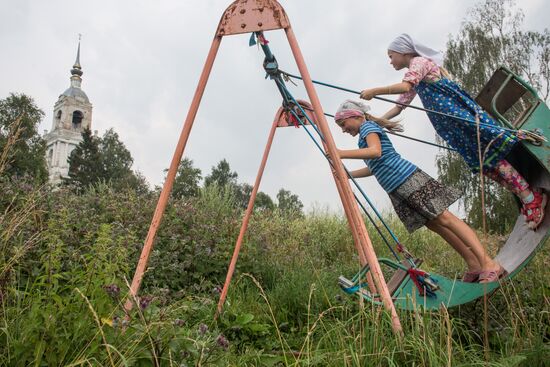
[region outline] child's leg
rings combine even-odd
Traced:
[[[443,226],[435,219],[425,224],[427,228],[441,236],[446,242],[450,244],[453,248],[465,261],[468,267],[468,271],[472,272],[479,271],[482,269],[481,263],[480,263],[475,255],[467,245],[458,237],[451,231],[444,226]]]
[[[485,175],[492,179],[520,198],[523,203],[527,203],[533,200],[532,194],[533,193],[527,182],[515,168],[506,160],[502,160],[497,163],[494,169],[484,171]]]
[[[433,230],[440,235],[463,257],[470,267],[469,261],[473,263],[470,254],[475,258],[479,267],[484,271],[500,270],[500,265],[490,257],[481,244],[475,232],[465,223],[447,210],[446,210],[436,218],[427,223],[427,227]],[[473,267],[469,271],[480,269]]]
[[[499,161],[494,169],[485,171],[484,174],[503,186],[509,191],[515,194],[521,201],[523,205],[522,212],[526,219],[528,226],[533,229],[537,228],[544,218],[544,212],[547,199],[545,193],[541,193],[540,190],[536,191],[531,190],[528,183],[514,167],[506,160]]]

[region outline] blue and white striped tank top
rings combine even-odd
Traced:
[[[364,148],[368,147],[366,139],[368,134],[376,132],[379,136],[381,144],[381,157],[373,159],[365,159],[364,161],[384,190],[389,193],[396,189],[400,185],[418,168],[415,165],[401,157],[395,150],[387,135],[379,125],[371,121],[366,121],[360,126],[359,139],[358,144],[359,148]]]

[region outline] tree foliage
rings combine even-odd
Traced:
[[[298,196],[285,189],[281,188],[277,195],[278,204],[278,208],[282,213],[286,214],[302,216],[303,214],[302,210],[303,208],[303,204],[300,200]]]
[[[133,163],[133,159],[130,152],[120,140],[118,134],[111,128],[105,132],[99,143],[99,148],[102,156],[104,173],[106,179],[113,181],[121,181],[134,174],[131,169]]]
[[[236,206],[242,209],[246,209],[254,187],[247,183],[238,184],[238,176],[237,172],[231,170],[229,163],[223,158],[217,165],[213,167],[210,175],[206,176],[204,182],[205,187],[215,185],[222,190],[229,190],[235,199]],[[275,209],[275,204],[269,195],[261,191],[257,191],[254,207],[255,210],[271,210]]]
[[[69,169],[67,183],[78,190],[92,186],[102,181],[105,177],[105,170],[103,166],[103,158],[99,150],[99,139],[94,137],[89,129],[85,129],[82,135],[83,139],[71,153],[68,159]]]
[[[179,199],[184,198],[194,197],[198,195],[200,187],[199,185],[202,178],[202,171],[198,168],[194,168],[192,159],[184,158],[179,164],[172,191],[172,196]],[[169,170],[165,170],[166,173]]]
[[[546,29],[541,32],[523,30],[523,13],[516,8],[513,0],[486,0],[470,10],[458,34],[449,38],[444,65],[458,82],[473,95],[477,94],[499,66],[503,65],[522,77],[538,90],[542,99],[547,99],[549,94],[550,70],[550,32]],[[481,227],[482,219],[480,185],[480,177],[464,173],[470,171],[458,153],[444,151],[438,155],[437,166],[441,181],[456,187],[463,192],[463,204],[470,223],[477,227]],[[487,225],[490,230],[501,232],[507,231],[514,222],[518,211],[509,209],[516,207],[513,196],[504,189],[489,180],[485,180]]]
[[[246,210],[249,200],[252,193],[253,187],[251,184],[243,183],[238,185],[236,194],[238,206]],[[260,211],[271,210],[275,209],[275,204],[270,196],[262,191],[258,191],[255,200],[254,205],[254,209]]]
[[[44,141],[38,133],[38,126],[44,115],[43,111],[38,108],[32,98],[23,94],[12,94],[0,101],[0,171],[4,177],[14,177],[29,176],[35,181],[41,183],[45,182],[48,176],[45,158],[46,145]]]
[[[223,158],[216,166],[212,168],[211,174],[205,177],[204,185],[207,186],[214,184],[221,188],[228,186],[233,186],[237,185],[237,180],[238,174],[231,170],[229,163]]]
[[[86,129],[82,134],[83,141],[72,151],[68,160],[69,166],[69,177],[64,181],[70,186],[79,191],[102,182],[108,183],[115,189],[131,188],[144,192],[148,192],[148,185],[144,177],[140,174],[134,173],[131,169],[133,162],[131,154],[125,146],[120,140],[118,134],[112,129],[107,130],[102,137],[93,136],[90,130]]]

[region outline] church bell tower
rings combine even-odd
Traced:
[[[92,105],[87,96],[81,88],[82,77],[83,73],[80,63],[80,39],[79,41],[76,58],[76,60],[71,70],[70,87],[61,94],[54,106],[54,110],[52,126],[51,130],[43,136],[47,145],[46,154],[46,158],[49,174],[49,181],[51,184],[58,185],[64,177],[68,177],[69,166],[67,161],[72,151],[82,140],[82,132],[86,129],[91,129],[92,111]]]

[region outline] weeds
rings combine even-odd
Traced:
[[[318,211],[294,218],[279,212],[261,211],[253,215],[238,264],[236,281],[231,285],[224,311],[218,321],[213,321],[219,292],[238,232],[241,214],[235,207],[229,194],[210,189],[193,199],[172,201],[167,209],[141,290],[129,319],[125,318],[122,305],[128,294],[127,279],[131,278],[155,203],[155,197],[130,191],[118,192],[103,184],[79,195],[62,190],[54,192],[19,181],[19,187],[2,180],[2,189],[11,193],[10,200],[2,199],[0,221],[0,292],[0,365],[13,366],[39,365],[164,366],[279,366],[544,366],[550,358],[550,289],[548,285],[549,251],[545,247],[518,277],[498,290],[488,301],[488,326],[483,326],[483,305],[479,302],[452,309],[427,312],[399,312],[406,338],[398,338],[391,331],[391,319],[381,308],[344,295],[337,287],[336,280],[340,274],[350,275],[358,271],[358,262],[345,220],[334,214]],[[413,253],[423,255],[428,270],[451,274],[461,271],[463,264],[442,240],[422,229],[411,236],[390,216],[391,225]],[[373,241],[379,254],[386,253],[380,238],[374,233]],[[489,352],[486,356],[482,335],[488,334]],[[492,247],[498,246],[498,237],[491,238]]]

